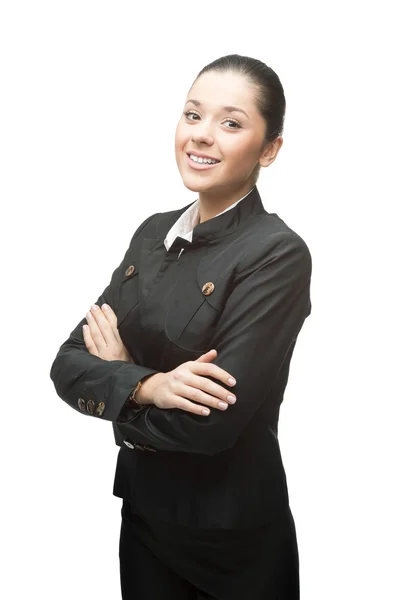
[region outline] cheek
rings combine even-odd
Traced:
[[[181,133],[181,129],[180,131],[178,127],[176,130],[175,139],[175,159],[178,166],[181,163],[182,159],[182,154],[185,143],[183,139]]]
[[[225,158],[227,158],[231,169],[235,169],[244,170],[247,166],[252,164],[256,158],[254,151],[253,144],[248,143],[244,140],[240,139],[238,142],[230,143],[228,147],[225,147],[224,154]]]
[[[180,121],[177,126],[176,128],[175,135],[175,147],[176,151],[181,150],[187,145],[187,133],[186,128],[182,122]]]

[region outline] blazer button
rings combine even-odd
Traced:
[[[78,406],[79,408],[82,412],[85,411],[85,400],[83,398],[79,398],[78,401]]]
[[[105,408],[105,403],[103,402],[99,402],[95,410],[95,414],[98,416],[102,416],[103,413]]]
[[[213,292],[215,287],[213,282],[208,282],[204,284],[202,288],[202,293],[205,295],[209,295]]]
[[[95,403],[91,398],[87,403],[87,411],[91,414],[93,415],[94,413]]]
[[[125,276],[128,277],[132,275],[135,269],[134,265],[129,265],[125,272]]]

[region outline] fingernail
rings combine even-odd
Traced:
[[[230,378],[229,377],[228,382],[230,385],[234,385],[236,384],[236,380],[234,378]]]
[[[108,310],[109,306],[107,304],[103,304],[101,308],[105,310]]]
[[[219,402],[218,404],[219,408],[224,409],[226,409],[228,406],[228,404],[224,402]]]
[[[208,415],[210,411],[208,410],[210,409],[203,409],[202,412],[202,414],[207,415]]]
[[[93,311],[97,310],[98,306],[97,308],[97,305],[92,305],[91,308]]]
[[[91,312],[89,310],[86,314],[86,318],[88,319],[92,318]]]
[[[233,396],[229,395],[228,397],[227,395],[227,400],[232,404],[234,404],[236,402],[236,398]]]

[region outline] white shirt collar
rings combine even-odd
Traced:
[[[181,237],[191,242],[194,228],[198,223],[199,219],[199,199],[197,199],[178,219],[171,228],[165,237],[164,244],[168,252],[177,236]],[[252,188],[248,193],[236,202],[224,210],[213,217],[214,218],[224,213],[233,208],[241,201],[251,193],[254,188]]]

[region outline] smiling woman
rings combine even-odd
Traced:
[[[119,450],[113,493],[123,499],[119,552],[122,595],[123,599],[224,600],[299,599],[299,563],[295,524],[290,508],[286,478],[278,440],[278,419],[295,344],[304,321],[310,313],[311,256],[305,241],[276,214],[266,211],[256,186],[261,167],[271,166],[280,151],[285,110],[284,91],[276,72],[259,60],[234,54],[217,59],[200,72],[187,94],[175,136],[175,157],[184,186],[198,194],[197,200],[181,208],[150,215],[137,229],[123,258],[86,320],[89,330],[83,333],[81,321],[61,346],[49,372],[59,396],[79,413],[111,421]]]
[[[285,98],[282,86],[274,71],[262,63],[234,55],[221,58],[202,69],[189,91],[182,116],[176,129],[175,148],[177,164],[186,187],[201,194],[200,202],[206,218],[211,218],[216,208],[223,209],[251,189],[256,183],[262,166],[267,167],[274,161],[283,143],[282,133],[285,113]],[[203,158],[210,158],[217,162],[214,166],[204,163]],[[199,171],[207,171],[206,177],[195,175]]]

